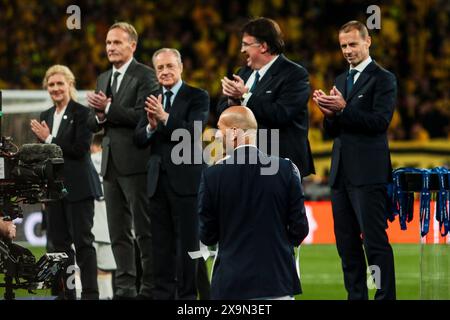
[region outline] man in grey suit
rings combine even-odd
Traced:
[[[113,64],[112,69],[101,74],[98,78],[96,92],[88,94],[88,102],[91,109],[88,125],[94,133],[104,129],[104,134],[101,173],[104,178],[104,189],[112,247],[117,266],[115,277],[115,299],[129,299],[136,298],[147,299],[152,298],[153,283],[151,250],[152,246],[150,219],[148,212],[148,199],[146,195],[146,165],[149,155],[149,149],[138,149],[133,142],[134,129],[144,112],[144,102],[146,97],[159,87],[153,70],[135,60],[133,56],[137,44],[138,36],[133,26],[124,22],[118,22],[111,26],[108,32],[106,40],[106,49],[109,61]],[[143,272],[139,294],[136,288],[136,270],[133,240],[133,228],[140,251]]]

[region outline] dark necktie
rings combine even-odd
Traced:
[[[172,91],[169,90],[165,92],[165,110],[168,114],[169,113],[171,106],[171,96],[173,95]]]
[[[260,77],[260,75],[258,71],[257,71],[255,75],[255,79],[252,85],[252,86],[249,91],[250,92],[252,93],[255,89]]]
[[[112,93],[113,98],[117,92],[117,87],[118,77],[120,74],[120,72],[116,71],[115,73],[114,71],[113,78],[113,82],[111,87]]]
[[[354,77],[358,71],[355,69],[351,69],[348,74],[346,80],[346,97],[349,97],[351,91],[354,83]]]

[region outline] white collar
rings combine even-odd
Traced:
[[[55,113],[54,111],[55,116],[63,117],[62,116],[64,115],[66,108],[67,110],[68,102],[63,108],[62,107],[60,112],[58,112],[58,108],[57,108],[55,104]]]
[[[133,60],[133,55],[127,62],[118,69],[117,70],[113,64],[112,72],[113,76],[116,71],[118,71],[120,74],[120,76],[123,76],[127,70],[129,66]]]
[[[256,72],[258,72],[260,76],[260,80],[264,75],[269,69],[278,58],[280,56],[278,55],[269,62],[258,70],[253,71]]]
[[[172,96],[175,97],[177,94],[183,83],[181,79],[181,77],[179,80],[172,88],[168,89],[164,87],[163,88],[163,95],[168,91],[170,90],[172,92]]]
[[[369,55],[368,58],[367,58],[355,67],[353,69],[350,65],[350,69],[349,70],[355,69],[359,72],[361,73],[372,61],[372,59]]]

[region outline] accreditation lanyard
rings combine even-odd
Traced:
[[[449,191],[445,189],[445,179],[450,177],[449,176],[448,170],[444,168],[439,167],[434,169],[438,176],[439,184],[439,190],[437,194],[436,201],[436,219],[439,223],[439,228],[440,232],[443,237],[447,235],[449,231],[449,212],[447,207],[448,201],[448,195]]]
[[[399,221],[401,230],[407,230],[407,222],[412,221],[414,213],[414,192],[405,191],[403,186],[401,183],[400,175],[408,173],[421,173],[421,171],[417,169],[413,168],[401,168],[394,170],[393,177],[392,205],[392,211],[394,215],[397,214],[399,215]]]
[[[420,217],[421,237],[425,236],[429,232],[430,212],[430,206],[431,194],[429,189],[429,185],[430,173],[427,169],[422,170],[422,188],[420,198]]]

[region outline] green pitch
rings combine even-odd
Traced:
[[[301,279],[303,290],[303,294],[297,297],[297,299],[304,300],[323,300],[333,299],[337,300],[346,299],[346,292],[344,288],[342,271],[339,257],[335,245],[305,245],[300,247],[300,257]],[[397,299],[419,299],[420,269],[420,245],[399,244],[393,246],[395,263],[397,294]],[[372,300],[376,290],[370,290],[369,296]]]
[[[304,300],[342,300],[346,299],[346,293],[344,287],[340,262],[335,245],[302,245],[300,251],[300,259],[301,279],[304,294],[298,296],[297,299]],[[419,299],[419,292],[420,250],[420,245],[399,244],[393,246],[394,251],[397,287],[397,295],[398,299]],[[16,290],[16,297],[34,297],[39,299],[39,296],[50,296],[50,290],[38,290],[36,296],[30,295],[24,290]],[[44,254],[45,248],[31,248],[32,252],[38,258]],[[3,299],[3,291],[0,287],[0,299]],[[370,290],[370,296],[373,297],[375,290]],[[211,267],[211,258],[208,264]]]

